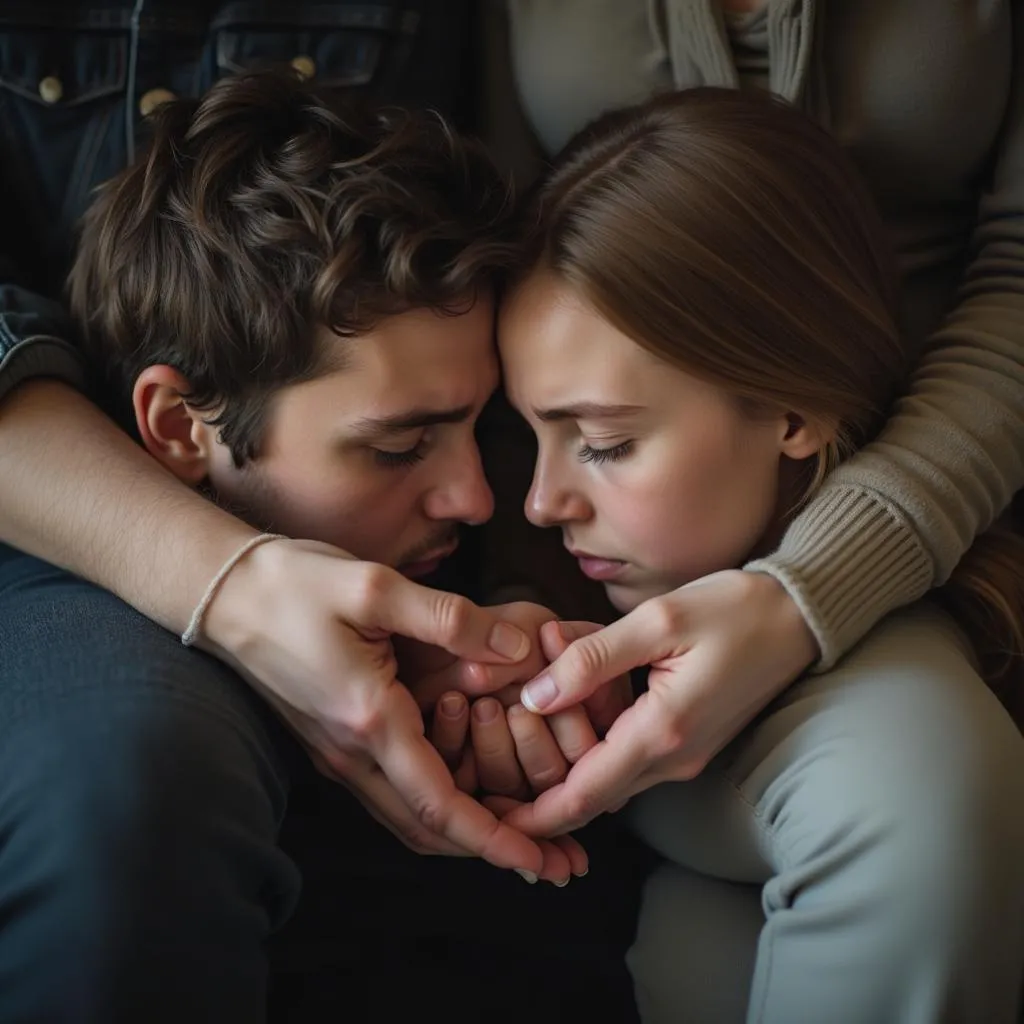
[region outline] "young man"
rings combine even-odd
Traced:
[[[508,191],[485,154],[437,119],[358,108],[285,75],[259,74],[220,81],[202,100],[173,102],[157,112],[149,154],[105,185],[86,216],[70,282],[71,306],[111,410],[167,470],[262,531],[324,543],[414,578],[432,575],[459,544],[458,525],[484,523],[494,508],[473,434],[476,421],[498,382],[492,334],[494,287],[513,255]],[[128,928],[143,914],[175,956],[190,928],[220,951],[205,983],[210,1001],[189,1008],[204,1015],[232,1002],[249,983],[257,995],[260,945],[296,902],[295,868],[276,843],[288,792],[293,800],[285,841],[306,876],[307,893],[294,950],[342,965],[382,944],[376,963],[424,941],[481,956],[480,931],[515,923],[514,907],[523,908],[524,943],[554,891],[522,902],[484,864],[426,862],[382,837],[367,815],[335,784],[318,781],[293,743],[234,680],[224,680],[232,695],[227,716],[246,719],[245,727],[220,736],[225,707],[201,708],[211,693],[178,694],[191,713],[178,731],[145,732],[136,739],[185,762],[172,778],[137,778],[132,790],[152,808],[150,842],[131,851]],[[305,740],[320,768],[351,783],[352,752],[316,743],[314,716],[286,696],[264,688],[269,705]],[[369,736],[394,723],[419,715],[409,692],[394,684],[385,704],[366,692],[362,728]],[[558,904],[560,941],[587,933],[587,892]],[[557,846],[541,841],[544,878],[567,879],[569,865]],[[506,867],[537,848],[497,827]],[[411,987],[378,987],[366,1014],[408,997]],[[243,587],[248,554],[241,554],[220,585]],[[386,637],[368,628],[362,642],[383,659],[391,656]],[[164,811],[192,791],[195,805],[177,819]],[[277,610],[301,634],[308,626],[285,604]],[[125,986],[126,958],[111,966],[111,984]],[[130,809],[112,830],[141,827]],[[361,796],[381,791],[379,773],[366,780]],[[373,590],[381,576],[369,577],[367,599],[392,600]],[[519,962],[515,930],[513,948],[491,958]],[[407,843],[422,846],[414,825],[403,832]],[[193,622],[201,637],[205,619],[201,603]],[[425,886],[442,898],[416,903]],[[403,975],[416,979],[416,965],[402,964]]]
[[[428,575],[457,546],[457,523],[484,523],[494,507],[476,449],[473,426],[499,379],[492,337],[494,284],[511,257],[508,192],[486,156],[435,118],[367,110],[309,88],[288,75],[258,74],[220,81],[202,100],[171,103],[156,114],[151,152],[104,187],[86,215],[70,282],[71,306],[114,412],[169,471],[264,530],[331,543],[362,559],[390,565],[413,577]]]

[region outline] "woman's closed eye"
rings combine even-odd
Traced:
[[[633,449],[633,440],[627,440],[609,447],[595,447],[585,443],[578,452],[579,461],[586,463],[590,462],[598,464],[617,461],[627,457]]]

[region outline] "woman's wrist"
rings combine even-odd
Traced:
[[[803,613],[799,603],[778,578],[760,570],[753,570],[748,567],[747,572],[758,594],[757,598],[773,625],[773,632],[786,641],[792,651],[794,671],[803,672],[820,658],[821,650],[815,635]]]

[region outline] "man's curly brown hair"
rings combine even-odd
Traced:
[[[150,147],[134,164],[103,186],[84,217],[79,248],[69,279],[70,304],[113,411],[130,421],[131,388],[146,365],[170,364],[190,382],[189,404],[211,413],[238,466],[258,455],[269,395],[343,363],[343,346],[316,344],[316,329],[325,325],[343,337],[364,333],[385,317],[421,307],[452,315],[468,309],[478,294],[496,284],[513,260],[510,189],[481,146],[456,134],[439,115],[363,106],[281,72],[261,72],[222,79],[202,99],[170,101],[154,114]]]

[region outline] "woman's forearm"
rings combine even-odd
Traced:
[[[70,387],[55,380],[34,380],[23,385],[0,403],[0,540],[64,567],[108,589],[168,629],[181,633],[212,576],[230,555],[256,531],[202,497],[170,475],[85,398]]]

